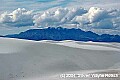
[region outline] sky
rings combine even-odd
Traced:
[[[120,8],[120,0],[1,0],[0,5],[0,10],[1,12],[6,11],[11,11],[16,9],[17,8],[24,8],[37,11],[37,10],[39,11],[48,9],[53,7],[64,6],[62,7],[71,6],[79,6],[88,8],[92,6],[107,8]]]
[[[82,29],[86,30],[90,30],[95,32],[99,34],[104,33],[112,34],[116,34],[120,35],[120,23],[119,25],[120,17],[119,13],[120,5],[120,0],[1,0],[0,3],[0,35],[5,35],[10,34],[19,33],[26,30],[38,27],[46,27],[46,25],[49,26],[66,26],[64,27],[70,26],[75,27],[77,26]],[[70,20],[66,20],[62,18],[66,16],[67,17],[65,18]],[[49,24],[51,20],[53,24]],[[101,16],[103,17],[101,20]],[[95,27],[96,25],[97,27],[97,28]],[[62,13],[64,12],[65,14]],[[82,6],[82,10],[81,8]],[[53,14],[55,15],[52,15]],[[70,15],[71,14],[73,15]],[[75,24],[76,23],[78,24]]]

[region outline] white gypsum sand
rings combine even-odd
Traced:
[[[4,38],[0,38],[0,80],[75,80],[73,79],[62,79],[58,76],[61,74],[65,73],[69,73],[69,72],[74,74],[75,73],[102,73],[106,72],[110,73],[119,72],[120,68],[119,64],[120,62],[120,43],[107,43],[91,42],[87,42],[69,41],[70,40],[64,41],[46,41],[48,40],[40,41],[31,41],[16,39]],[[116,79],[106,79],[109,80],[118,80]],[[105,80],[103,79],[96,79],[99,80]],[[90,79],[84,79],[87,80],[92,80]],[[81,80],[79,79],[74,79],[77,80]]]

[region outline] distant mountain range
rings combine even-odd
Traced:
[[[105,34],[99,35],[90,31],[83,31],[80,29],[76,29],[74,28],[70,29],[58,27],[59,28],[54,28],[48,27],[50,28],[40,29],[31,29],[24,32],[19,33],[21,34],[17,34],[7,35],[3,37],[16,38],[22,39],[33,40],[37,40],[35,41],[44,40],[56,40],[54,41],[68,40],[83,41],[88,41],[103,42],[120,42],[120,36],[118,35],[113,35]]]

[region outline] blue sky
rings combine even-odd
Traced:
[[[33,10],[34,13],[39,12],[43,12],[48,9],[56,7],[73,7],[77,6],[82,7],[86,9],[89,9],[90,7],[94,7],[93,6],[102,8],[107,9],[120,9],[120,0],[1,0],[0,3],[0,14],[2,14],[7,11],[9,13],[13,12],[12,11],[17,9],[18,8],[24,8],[28,10]],[[16,28],[18,27],[12,27],[3,23],[0,23],[0,35],[4,35],[9,34],[18,33],[22,31],[26,31],[25,30],[33,28],[34,27],[27,25],[29,26],[22,27]]]
[[[32,10],[30,9],[37,10],[43,10],[48,9],[52,7],[63,6],[63,7],[70,6],[81,6],[85,7],[96,6],[107,8],[120,8],[120,0],[1,0],[0,3],[0,10],[1,12],[6,11],[11,11],[17,8],[26,8]]]

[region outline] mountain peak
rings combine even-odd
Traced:
[[[120,36],[116,35],[112,35],[106,34],[99,35],[90,31],[84,31],[80,29],[71,28],[71,29],[64,28],[60,27],[55,28],[51,27],[47,27],[49,28],[41,29],[31,29],[24,32],[19,33],[21,34],[6,35],[6,37],[15,38],[23,39],[32,40],[37,40],[35,41],[44,40],[56,40],[54,41],[68,40],[83,41],[88,41],[103,42],[120,42]]]

